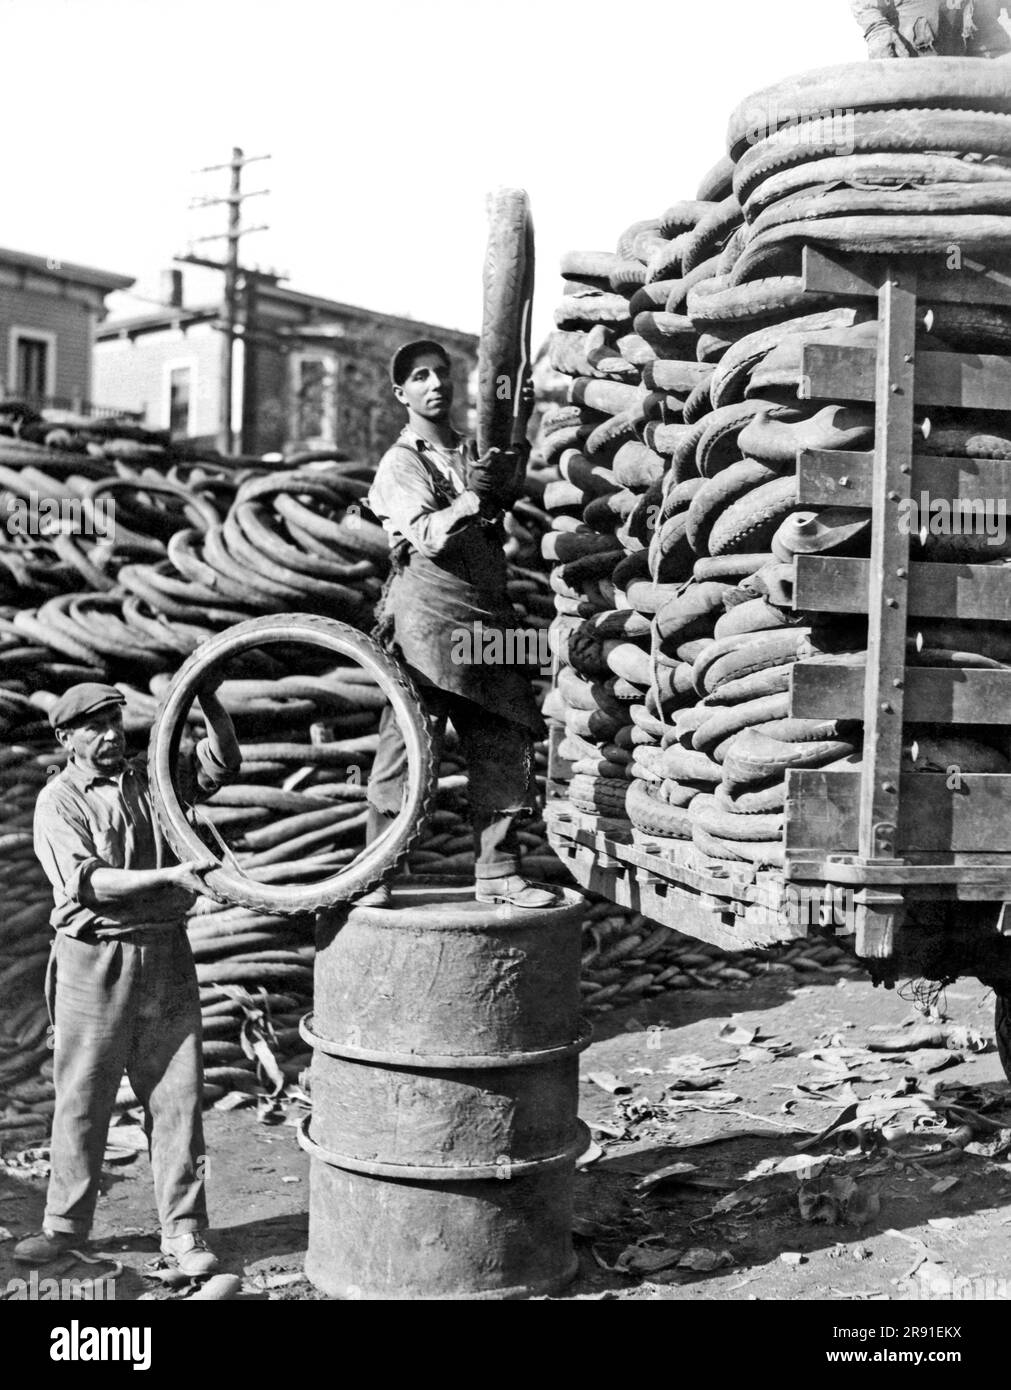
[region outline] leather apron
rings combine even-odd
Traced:
[[[437,559],[426,558],[405,539],[396,545],[391,555],[391,574],[377,608],[376,637],[395,652],[416,682],[466,699],[504,719],[527,728],[535,739],[547,733],[531,683],[532,668],[511,658],[526,651],[513,634],[524,631],[505,589],[507,570],[503,551],[504,533],[500,524],[483,524],[464,529]],[[439,496],[450,502],[454,495],[434,472],[431,478]]]

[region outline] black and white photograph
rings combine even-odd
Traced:
[[[318,1358],[357,1324],[294,1304],[675,1303],[674,1343],[723,1375],[861,1364],[982,1366],[1011,1286],[1011,12],[1003,0],[672,0],[482,3],[459,0],[0,0],[6,127],[0,266],[0,1293],[32,1369],[255,1374],[261,1338]],[[207,1362],[169,1303],[272,1304],[225,1318]]]

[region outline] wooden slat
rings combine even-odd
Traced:
[[[988,724],[1011,725],[1011,671],[968,668],[920,668],[907,666],[905,673],[905,719],[911,722],[954,724]],[[797,663],[791,671],[791,717],[822,719],[862,719],[865,667],[826,663]]]
[[[899,865],[860,864],[855,857],[820,855],[801,851],[786,858],[783,873],[787,880],[798,883],[823,882],[841,886],[856,887],[866,883],[902,888],[907,897],[930,901],[957,899],[964,901],[985,901],[997,904],[1011,899],[1011,854],[936,853],[905,856]]]
[[[914,400],[916,404],[1002,411],[1011,411],[1011,358],[993,355],[938,352],[919,352],[917,356]],[[858,401],[880,401],[876,389],[876,355],[874,349],[809,343],[802,348],[800,398]]]
[[[791,919],[770,896],[760,901],[747,894],[736,899],[719,895],[731,891],[731,881],[706,874],[624,843],[579,828],[580,816],[573,815],[569,824],[557,817],[548,817],[549,840],[556,853],[580,886],[659,923],[731,951],[804,938],[809,923]],[[743,886],[734,882],[735,891]]]
[[[873,452],[830,450],[800,450],[797,455],[798,500],[801,506],[814,507],[826,506],[871,507],[872,498]]]
[[[1011,498],[1011,460],[953,458],[944,456],[913,455],[911,497],[917,504],[921,519],[929,521],[929,503],[936,500],[992,503],[992,516],[999,518],[998,504]],[[873,456],[870,452],[818,451],[799,451],[797,460],[798,500],[802,506],[870,507],[872,503]]]
[[[615,823],[604,818],[575,810],[568,802],[556,802],[545,807],[545,821],[551,834],[575,839],[606,856],[615,857],[650,874],[676,882],[701,894],[777,908],[782,898],[782,877],[776,870],[760,870],[748,863],[729,864],[720,873],[699,867],[697,853],[690,841],[667,841],[662,851],[648,849],[649,839],[645,846],[630,841],[631,828],[625,822],[625,834],[610,829]]]
[[[878,340],[875,367],[875,444],[873,470],[871,558],[867,573],[867,664],[864,693],[862,770],[858,775],[859,797],[858,850],[864,861],[895,858],[904,701],[905,644],[908,600],[909,534],[898,523],[899,509],[910,491],[915,386],[920,372],[915,353],[917,278],[915,270],[897,269],[890,262],[878,296]]]
[[[870,887],[863,887],[854,896],[852,914],[855,931],[854,949],[859,958],[886,959],[894,954],[897,933],[904,914],[904,898],[901,893]]]
[[[573,811],[566,801],[547,806],[545,816],[550,844],[582,886],[590,888],[615,902],[617,890],[629,894],[629,876],[620,871],[599,869],[598,862],[626,862],[638,871],[634,877],[642,888],[651,880],[654,898],[661,900],[664,881],[671,887],[662,910],[643,909],[652,919],[691,932],[691,928],[676,919],[676,912],[698,895],[710,900],[723,894],[722,903],[737,914],[758,909],[766,922],[781,917],[793,883],[816,888],[819,883],[854,888],[864,884],[901,887],[908,897],[924,900],[999,902],[1011,898],[1011,854],[951,853],[907,854],[900,863],[860,864],[854,856],[804,851],[788,853],[783,871],[757,871],[749,881],[740,872],[720,878],[693,868],[693,847],[685,842],[680,857],[672,860],[667,850],[661,856],[592,829],[602,820]],[[707,911],[701,922],[712,922],[712,913]],[[795,927],[788,917],[779,927]]]
[[[947,268],[930,271],[921,277],[920,290],[920,303],[926,306],[936,303],[981,304],[996,306],[1011,307],[1011,267],[1000,268],[987,266],[973,258],[962,258],[961,268],[957,270]]]
[[[917,383],[915,399],[921,403],[998,411],[1011,411],[1011,358],[988,354],[975,354],[929,351],[917,353]]]
[[[1011,775],[963,774],[950,780],[945,774],[905,773],[901,775],[897,832],[897,853],[974,852],[1011,852],[1011,818],[1007,813],[1011,789]],[[837,853],[853,852],[858,844],[861,775],[859,771],[794,770],[789,773],[785,821],[785,844],[791,854],[810,850]]]
[[[979,565],[914,562],[909,565],[909,614],[920,618],[1011,620],[1011,567]],[[870,562],[864,559],[799,554],[795,559],[794,608],[819,612],[858,613],[867,612]]]
[[[801,662],[790,668],[790,717],[802,718],[848,720],[862,720],[863,714],[866,667],[823,663],[812,664]]]
[[[844,347],[809,343],[802,348],[801,377],[798,393],[801,399],[814,400],[820,399],[873,402],[876,394],[876,354],[873,348]]]
[[[919,300],[922,305],[944,302],[1011,306],[1011,267],[991,268],[972,258],[963,258],[957,268],[950,267],[944,258],[924,258],[919,277]],[[808,292],[834,293],[850,297],[874,298],[877,294],[882,272],[881,257],[847,257],[843,261],[816,247],[806,247],[803,256],[804,287]]]

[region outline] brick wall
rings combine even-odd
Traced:
[[[89,399],[91,395],[91,353],[93,309],[76,299],[0,284],[0,382],[6,390],[9,378],[10,327],[17,326],[54,334],[56,338],[55,379],[52,394],[60,397]]]

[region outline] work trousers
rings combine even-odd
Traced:
[[[495,878],[517,873],[519,866],[517,823],[537,812],[533,738],[526,728],[494,714],[470,700],[427,686],[419,687],[432,732],[435,764],[439,764],[447,717],[453,722],[468,769],[468,792],[478,878]],[[368,802],[386,817],[395,816],[402,808],[407,768],[406,746],[391,706],[385,707],[380,723],[378,746],[368,786]]]
[[[130,938],[80,939],[58,931],[52,948],[47,979],[47,997],[54,1028],[54,1083],[56,1096],[51,1147],[51,1170],[44,1221],[46,1229],[85,1237],[90,1230],[99,1193],[103,1159],[113,1107],[124,1070],[144,1110],[157,1209],[165,1237],[200,1230],[207,1225],[204,1185],[205,1158],[202,1125],[202,1078],[200,1002],[194,960],[183,929],[132,932]]]

